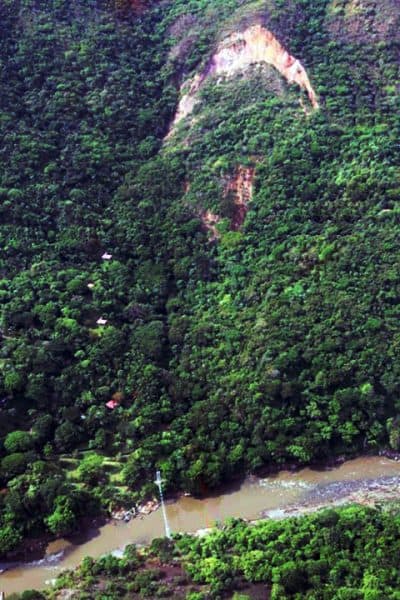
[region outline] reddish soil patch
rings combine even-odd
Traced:
[[[239,166],[234,176],[228,183],[225,188],[224,194],[231,197],[234,205],[233,215],[231,219],[231,229],[234,231],[239,231],[247,215],[249,202],[252,200],[253,192],[253,186],[255,171],[255,167],[247,167]]]
[[[149,8],[152,3],[151,0],[114,0],[114,5],[117,10],[133,10],[134,13],[139,15]]]

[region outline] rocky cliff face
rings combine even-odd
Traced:
[[[205,69],[183,85],[182,90],[183,94],[180,101],[174,122],[176,124],[191,113],[198,100],[198,94],[205,82],[212,77],[225,76],[230,77],[241,71],[246,70],[250,65],[266,63],[276,68],[285,78],[290,83],[295,83],[307,92],[310,103],[314,109],[318,108],[318,100],[307,73],[300,61],[289,53],[276,38],[273,33],[261,25],[257,24],[249,27],[243,31],[232,33],[220,43]]]

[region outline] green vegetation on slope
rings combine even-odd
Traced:
[[[157,3],[140,15],[115,10],[112,2],[12,0],[0,5],[1,113],[0,234],[2,243],[0,293],[2,306],[0,370],[1,504],[1,551],[6,554],[23,537],[45,531],[58,535],[72,530],[80,516],[153,493],[154,470],[161,467],[169,488],[203,492],[239,473],[290,462],[298,463],[387,446],[400,450],[399,362],[398,175],[399,154],[398,69],[399,39],[394,26],[400,10],[388,0],[381,4],[368,0],[355,21],[353,2],[320,0],[269,2],[173,1]],[[189,119],[163,144],[178,101],[180,83],[203,68],[223,34],[257,21],[266,24],[305,65],[321,103],[321,110],[307,116],[299,104],[299,89],[290,86],[270,67],[255,68],[230,80],[204,84],[193,122]],[[245,221],[240,231],[230,231],[231,208],[223,190],[239,165],[256,165],[256,190]],[[220,216],[218,241],[211,242],[199,215],[207,209]],[[360,23],[368,23],[376,33],[363,35]]]

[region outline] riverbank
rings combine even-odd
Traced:
[[[95,537],[99,533],[101,528],[107,524],[111,524],[115,521],[122,521],[127,524],[133,519],[142,519],[153,512],[157,511],[160,505],[155,498],[143,504],[136,505],[129,509],[121,508],[112,511],[110,515],[99,515],[91,517],[84,517],[79,520],[78,526],[75,531],[63,538],[47,533],[37,537],[25,539],[23,544],[15,550],[9,552],[2,562],[0,559],[0,573],[16,566],[23,562],[31,562],[43,560],[46,556],[49,545],[55,544],[62,539],[74,546],[80,545],[86,541],[88,536]]]
[[[227,484],[222,485],[201,495],[195,496],[182,492],[170,494],[166,500],[168,505],[178,502],[183,498],[190,497],[202,501],[226,495],[241,489],[247,483],[254,484],[267,478],[273,478],[284,472],[296,474],[305,469],[322,472],[326,472],[339,467],[345,463],[354,460],[367,460],[374,456],[367,454],[356,457],[342,455],[332,457],[328,460],[316,461],[307,466],[297,463],[287,463],[280,465],[271,465],[261,468],[253,475],[244,476],[240,474]],[[159,502],[154,498],[144,503],[130,507],[120,507],[114,510],[109,514],[102,514],[90,517],[81,518],[75,531],[63,538],[73,546],[77,546],[98,534],[101,528],[107,524],[112,524],[114,520],[127,523],[134,519],[141,519],[159,509]],[[45,558],[48,545],[57,541],[57,537],[49,533],[46,533],[30,539],[26,538],[19,548],[9,552],[0,562],[0,567],[10,568],[17,563],[38,561]],[[379,451],[378,457],[386,458],[395,462],[400,461],[400,454],[386,449]]]
[[[375,507],[378,505],[385,503],[395,502],[400,500],[400,480],[397,478],[384,479],[379,482],[373,481],[365,482],[364,485],[354,486],[356,489],[343,496],[332,497],[329,503],[325,502],[306,502],[292,505],[280,510],[275,510],[263,511],[260,518],[253,521],[255,523],[263,519],[272,519],[287,518],[293,516],[301,516],[323,510],[327,508],[334,508],[346,505],[355,504],[361,506]]]
[[[380,483],[371,482],[367,489],[362,489],[351,493],[341,498],[333,499],[328,505],[326,502],[312,503],[307,502],[294,504],[283,509],[274,509],[266,511],[262,511],[259,518],[251,520],[243,519],[250,524],[257,524],[264,520],[273,519],[273,520],[284,519],[292,517],[300,517],[311,514],[330,508],[337,508],[354,504],[361,506],[375,507],[382,504],[400,501],[400,480],[395,483],[389,481],[385,481]],[[198,529],[194,535],[197,537],[204,537],[212,532],[214,528]]]
[[[363,506],[335,506],[323,513],[308,514],[279,520],[266,518],[255,521],[232,520],[212,529],[200,531],[193,536],[179,536],[172,540],[164,539],[142,548],[128,547],[125,552],[112,553],[106,560],[86,561],[81,569],[71,569],[55,582],[56,589],[47,591],[42,597],[48,600],[67,598],[95,598],[101,592],[110,591],[112,597],[153,600],[162,597],[172,597],[177,600],[211,597],[231,598],[234,591],[252,600],[263,600],[272,596],[272,591],[279,592],[279,598],[292,598],[293,591],[305,597],[314,592],[316,596],[337,597],[337,590],[347,592],[351,584],[351,597],[365,597],[365,571],[379,587],[368,591],[381,591],[373,598],[391,598],[400,583],[397,548],[400,531],[400,502],[382,505],[375,509]],[[346,569],[338,570],[338,553]]]
[[[60,538],[50,533],[45,533],[40,536],[25,539],[22,545],[16,549],[7,553],[7,555],[2,561],[0,558],[0,571],[4,570],[24,561],[38,561],[45,558],[47,549],[50,544],[57,542]],[[99,531],[106,523],[110,522],[110,518],[104,515],[93,516],[84,517],[79,520],[78,526],[75,531],[64,538],[70,540],[72,544],[79,544],[81,540],[85,538],[84,532],[92,532]]]
[[[206,530],[214,526],[215,522],[222,522],[230,516],[253,521],[263,518],[278,518],[310,512],[329,506],[333,507],[342,503],[383,501],[400,495],[400,463],[383,457],[369,456],[347,461],[337,466],[323,469],[309,468],[293,471],[282,471],[265,478],[251,478],[217,495],[201,498],[181,495],[176,501],[168,501],[166,508],[171,532],[194,532],[198,530]],[[21,591],[29,587],[39,589],[45,587],[45,582],[57,576],[62,569],[75,569],[85,556],[98,557],[124,547],[129,544],[146,545],[153,539],[164,535],[164,526],[160,510],[127,521],[121,520],[109,520],[103,525],[90,529],[77,543],[69,538],[51,546],[43,559],[37,562],[30,558],[30,564],[8,565],[9,570],[0,576],[0,588],[8,593]]]

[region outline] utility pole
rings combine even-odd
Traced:
[[[163,494],[162,487],[162,480],[160,471],[156,471],[156,478],[155,483],[158,487],[160,496],[162,512],[164,521],[165,530],[165,534],[167,538],[171,539],[171,533],[170,528],[168,522],[166,511]]]

